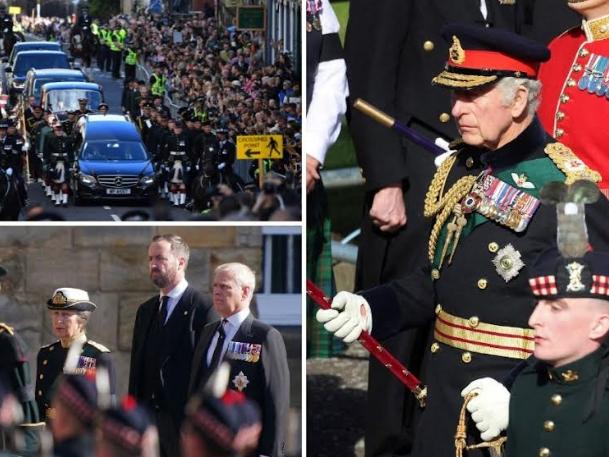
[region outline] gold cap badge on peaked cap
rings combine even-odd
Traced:
[[[462,64],[465,60],[465,52],[462,47],[459,39],[454,35],[452,37],[453,42],[449,50],[449,60],[456,64]]]

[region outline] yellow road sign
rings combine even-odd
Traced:
[[[279,159],[283,158],[283,135],[237,135],[237,159],[241,160],[250,159]]]
[[[9,6],[9,11],[7,12],[11,15],[17,15],[21,14],[21,7],[17,6]]]

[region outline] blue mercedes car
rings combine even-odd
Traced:
[[[156,197],[158,192],[154,171],[150,156],[143,143],[139,132],[131,121],[121,115],[111,115],[91,114],[82,117],[77,124],[80,133],[76,146],[77,158],[71,178],[71,189],[75,204],[79,204],[84,200],[101,199],[133,199],[150,201]]]

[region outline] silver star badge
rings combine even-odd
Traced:
[[[234,385],[240,392],[244,390],[250,382],[245,374],[241,371],[240,370],[239,374],[234,377],[232,381]]]
[[[524,262],[521,259],[521,254],[510,244],[508,244],[498,251],[492,262],[496,268],[497,273],[507,282],[516,277],[521,269],[525,266]]]

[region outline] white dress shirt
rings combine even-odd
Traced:
[[[188,283],[186,279],[181,280],[167,295],[169,298],[167,306],[167,314],[166,318],[165,323],[167,322],[180,299],[188,286]],[[159,312],[161,306],[163,294],[161,292],[159,300]]]
[[[220,356],[220,361],[222,360],[226,352],[228,345],[233,339],[244,320],[249,316],[250,312],[249,308],[246,308],[228,317],[223,325],[225,336],[223,347]],[[216,331],[212,339],[206,355],[206,361],[205,366],[209,367],[215,349],[219,338],[219,333]]]
[[[317,69],[311,102],[306,114],[305,129],[306,146],[305,151],[323,165],[326,153],[329,148],[337,139],[340,133],[342,116],[346,110],[346,98],[349,94],[346,73],[345,59],[336,59],[328,61],[320,62]],[[335,14],[328,0],[323,0],[320,16],[320,22],[323,34],[338,33],[340,26]]]

